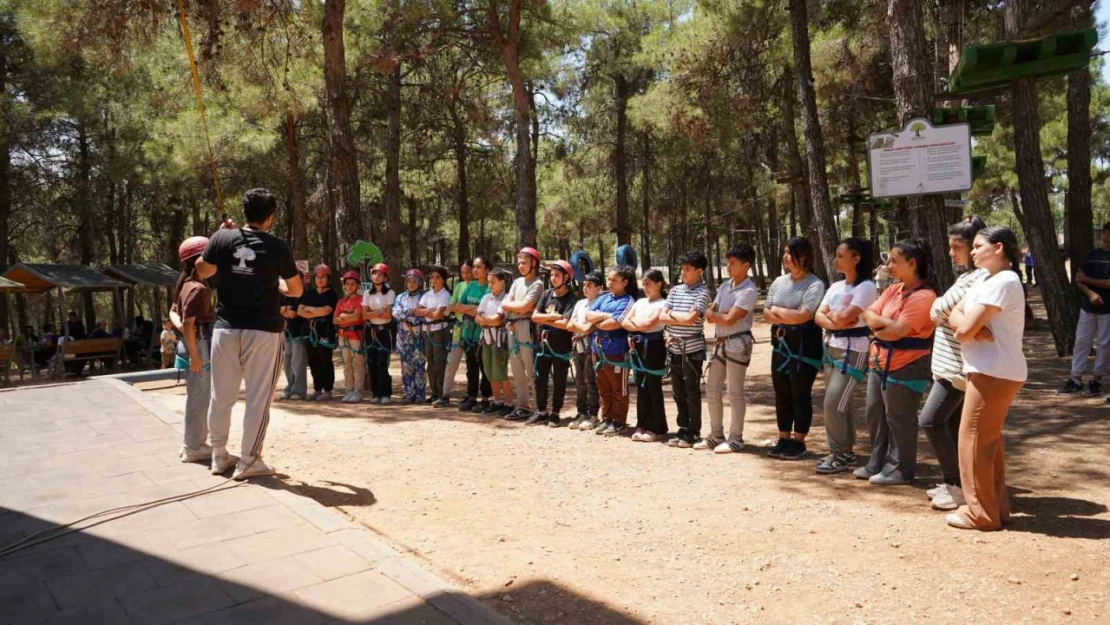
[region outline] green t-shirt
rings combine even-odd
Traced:
[[[459,301],[462,294],[470,282],[459,281],[455,284],[449,304],[451,306],[456,305]],[[459,343],[461,337],[462,323],[456,323],[452,334],[453,336],[452,342],[456,344]]]
[[[488,284],[484,285],[480,284],[476,279],[468,283],[466,288],[461,295],[457,303],[469,306],[475,306],[479,304],[484,296],[490,292]],[[481,336],[481,328],[477,324],[472,317],[465,316],[462,325],[461,340],[465,340],[469,342],[477,343]]]

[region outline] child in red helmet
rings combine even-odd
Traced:
[[[358,292],[361,281],[359,273],[352,270],[345,273],[342,278],[343,282],[344,295],[336,304],[334,315],[334,322],[338,329],[338,343],[344,367],[344,377],[346,392],[342,399],[343,403],[358,403],[362,401],[361,386],[365,377],[364,357],[362,351],[363,326],[362,299]]]
[[[451,349],[451,328],[446,320],[447,310],[450,304],[451,292],[445,288],[448,272],[444,267],[436,266],[429,270],[431,288],[423,293],[413,314],[423,320],[423,335],[424,350],[427,363],[427,382],[430,391],[425,399],[427,403],[438,402],[443,406],[448,400],[444,387],[444,378],[447,365],[448,354]]]
[[[564,402],[567,377],[573,352],[572,337],[567,324],[578,298],[573,289],[573,270],[567,261],[557,260],[552,264],[550,278],[551,287],[541,297],[531,319],[539,329],[535,384],[537,411],[525,424],[546,423],[550,427],[557,427],[561,425],[560,413]],[[547,413],[548,387],[549,375],[554,378],[554,390],[551,400],[552,411]]]
[[[544,286],[538,275],[540,264],[540,255],[534,248],[524,247],[517,255],[517,268],[521,276],[513,281],[501,305],[509,335],[510,365],[514,384],[516,388],[516,408],[506,419],[514,421],[525,421],[533,416],[532,399],[534,392],[534,367],[535,339],[534,326],[531,317],[543,293]]]
[[[321,264],[314,269],[313,288],[305,290],[298,307],[298,315],[305,319],[306,348],[308,365],[312,375],[314,391],[307,399],[311,401],[331,401],[335,377],[335,372],[332,353],[335,346],[332,342],[334,336],[332,319],[338,297],[331,287],[329,266]]]
[[[208,243],[208,238],[197,236],[188,239],[178,248],[182,271],[174,292],[174,298],[169,317],[182,338],[175,347],[177,357],[189,361],[186,376],[186,400],[184,420],[184,438],[180,456],[181,462],[210,462],[213,450],[207,443],[208,433],[208,412],[211,395],[210,347],[213,328],[216,318],[210,290],[205,281],[196,276],[195,265]]]

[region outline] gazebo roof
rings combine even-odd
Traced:
[[[58,288],[97,291],[108,291],[118,288],[131,288],[130,284],[109,278],[90,267],[77,265],[33,264],[18,263],[4,272],[2,277],[23,285],[19,287],[5,289],[9,292],[28,293],[43,293],[53,288]]]
[[[0,277],[0,293],[13,292],[17,292],[26,285],[22,284],[2,277]]]
[[[162,287],[171,287],[175,286],[179,276],[178,272],[161,263],[149,263],[147,264],[121,265],[112,265],[105,268],[102,273],[108,276],[135,285]]]

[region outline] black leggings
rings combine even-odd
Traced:
[[[467,390],[467,398],[478,398],[480,389],[481,398],[488,400],[492,395],[492,388],[490,382],[482,365],[480,354],[480,349],[478,345],[474,345],[464,350],[466,362]]]
[[[391,353],[393,346],[392,335],[388,325],[371,325],[367,333],[367,369],[370,380],[371,395],[375,398],[391,397],[392,379],[389,372]]]
[[[564,403],[568,375],[571,362],[546,355],[541,355],[537,360],[535,387],[537,406],[538,411],[546,411],[548,395],[548,377],[554,370],[554,393],[552,399],[552,411],[557,414],[561,411]]]
[[[637,428],[649,431],[657,435],[664,435],[669,431],[665,411],[662,376],[637,372],[635,378],[638,387],[636,408],[637,418]],[[667,354],[665,343],[661,340],[650,340],[636,343],[635,347],[646,369],[660,370],[665,369]]]
[[[326,391],[330,392],[334,389],[335,373],[333,358],[333,350],[319,345],[306,345],[307,358],[313,381],[313,387],[316,392]]]
[[[776,418],[779,432],[792,432],[803,435],[808,434],[813,420],[812,387],[818,373],[818,369],[805,362],[794,359],[790,359],[776,351],[772,355],[772,380],[775,396]],[[822,356],[821,331],[815,326],[801,331],[787,332],[784,338],[792,353],[819,360]],[[773,346],[780,340],[776,338],[772,340]],[[786,365],[783,371],[779,371],[785,361]]]

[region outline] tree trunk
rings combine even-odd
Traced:
[[[879,233],[878,210],[877,206],[873,203],[868,205],[869,220],[868,233],[873,249],[877,254],[879,243]]]
[[[1068,113],[1067,164],[1068,191],[1066,197],[1067,247],[1072,279],[1094,246],[1093,235],[1094,228],[1092,210],[1091,148],[1090,99],[1090,74],[1088,69],[1069,75],[1067,101]]]
[[[77,124],[78,156],[76,194],[75,200],[78,217],[78,247],[80,263],[85,266],[90,266],[93,260],[94,249],[93,204],[91,193],[91,177],[92,161],[91,148],[85,122],[82,118]],[[85,327],[90,328],[95,326],[96,317],[92,292],[88,290],[81,290],[81,297]],[[65,323],[63,318],[59,323]]]
[[[419,225],[417,221],[417,206],[415,198],[407,197],[408,211],[408,223],[409,227],[408,238],[409,265],[411,269],[419,266],[418,246],[417,245]]]
[[[839,242],[832,216],[827,178],[825,148],[819,120],[810,55],[810,43],[806,0],[789,0],[791,20],[793,55],[796,75],[797,95],[800,105],[805,139],[812,215],[815,223],[823,263],[815,263],[815,268],[820,276],[822,268],[826,279],[835,273],[832,265]]]
[[[630,94],[630,87],[627,80],[622,74],[618,73],[614,78],[614,96],[616,112],[616,138],[612,155],[612,159],[616,191],[616,202],[615,223],[617,246],[631,244],[631,237],[632,231],[629,219],[629,211],[626,144],[627,130],[627,107]]]
[[[847,139],[849,177],[852,194],[859,194],[861,186],[859,153],[856,148],[858,144],[858,130],[854,105],[848,117],[848,130]],[[851,220],[851,236],[860,239],[864,238],[864,219],[862,202],[856,202],[852,205]]]
[[[466,128],[455,107],[455,101],[448,104],[448,110],[452,119],[453,127],[454,152],[456,164],[456,191],[459,231],[458,250],[458,260],[460,264],[466,259],[470,257],[469,212],[468,184],[467,175],[467,143]]]
[[[1013,105],[1015,166],[1018,176],[1025,234],[1035,259],[1042,293],[1052,295],[1043,299],[1058,356],[1068,355],[1074,343],[1079,307],[1078,294],[1070,283],[1057,247],[1056,229],[1047,194],[1047,187],[1039,137],[1040,124],[1035,80],[1031,78],[1011,79],[1010,89]],[[1011,0],[1005,4],[1006,36],[1012,40],[1021,39],[1025,1]]]
[[[800,151],[795,126],[794,97],[793,88],[794,84],[793,71],[788,66],[784,71],[782,79],[783,87],[781,105],[783,128],[787,151],[787,171],[790,178],[791,192],[790,221],[790,232],[792,237],[798,234],[797,225],[797,216],[801,213],[803,221],[807,222],[805,215],[810,214],[805,165]],[[803,237],[809,234],[803,230]],[[776,253],[782,252],[780,248]]]
[[[7,88],[8,64],[6,46],[0,46],[0,95],[3,99],[0,103],[0,117],[6,121],[0,127],[0,270],[6,269],[9,258],[10,227],[12,198],[11,189],[11,155],[8,119],[9,99]],[[8,299],[0,296],[0,328],[7,327],[9,318]],[[9,33],[4,32],[5,39]]]
[[[932,93],[924,28],[922,22],[922,3],[918,0],[889,0],[887,17],[890,30],[890,41],[894,88],[899,119],[899,126],[903,127],[908,120],[915,117],[929,118],[933,106]],[[955,279],[947,252],[947,217],[942,194],[908,197],[908,209],[917,226],[911,230],[929,242],[934,269],[940,289],[947,289]]]
[[[489,0],[488,7],[489,33],[494,42],[501,51],[512,92],[516,113],[516,151],[514,162],[516,193],[517,247],[535,246],[537,241],[535,164],[531,152],[531,131],[530,127],[532,102],[519,63],[521,0],[506,0],[509,8],[507,34],[501,31],[500,0]]]
[[[291,200],[293,253],[296,259],[308,259],[308,235],[306,202],[299,154],[297,134],[297,118],[291,110],[287,113],[286,128],[286,148],[288,165],[289,185]]]
[[[651,266],[650,234],[651,226],[650,216],[651,168],[651,149],[650,136],[649,132],[642,132],[642,139],[643,152],[642,159],[642,220],[640,236],[641,242],[640,258],[642,270],[646,272]]]
[[[401,251],[401,192],[399,172],[401,149],[401,92],[402,80],[401,67],[398,62],[389,75],[386,99],[387,119],[386,154],[384,202],[386,222],[386,240],[382,242],[383,255],[390,260],[402,258]],[[390,265],[390,284],[401,284],[402,271],[399,263],[395,262]],[[409,254],[415,254],[411,249]]]
[[[766,247],[763,251],[764,260],[768,274],[776,277],[780,272],[781,246],[779,232],[779,218],[777,212],[776,198],[772,195],[768,200],[767,207],[767,215],[768,225],[766,235]],[[773,176],[778,175],[780,165],[778,129],[772,125],[769,136],[766,141],[766,149],[767,164]],[[793,138],[793,127],[791,122],[791,131],[787,138],[793,141],[791,148],[797,161],[797,167],[800,171],[800,157],[797,157],[797,147],[796,138]],[[752,188],[749,193],[752,202],[755,202],[756,190]],[[787,92],[786,100],[791,100]],[[758,208],[755,208],[758,220]]]
[[[361,212],[358,160],[349,117],[349,104],[347,96],[344,33],[345,0],[325,0],[322,28],[327,121],[329,136],[329,179],[328,193],[332,214],[338,222],[337,234],[347,243],[364,238],[364,230]]]

